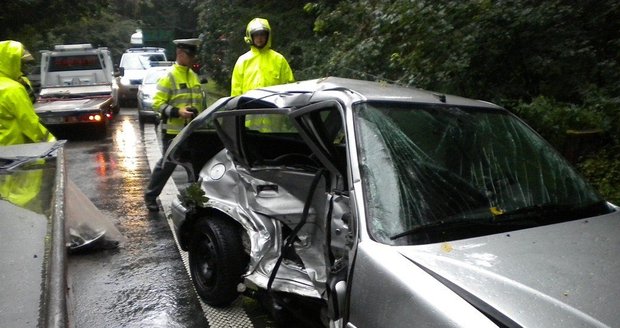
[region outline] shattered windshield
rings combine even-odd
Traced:
[[[495,109],[396,103],[362,103],[355,106],[355,111],[360,149],[360,161],[365,190],[371,236],[377,241],[389,244],[417,244],[459,239],[559,222],[608,213],[611,209],[556,151],[524,124],[506,111]]]

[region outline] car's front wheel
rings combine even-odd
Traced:
[[[241,238],[241,232],[236,223],[231,219],[226,219],[218,217],[208,217],[202,219],[196,224],[192,241],[189,251],[189,264],[191,277],[197,292],[204,302],[213,306],[226,306],[233,302],[238,296],[237,288],[248,261],[243,249]]]

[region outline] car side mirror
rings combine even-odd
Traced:
[[[115,77],[124,76],[124,67],[117,67],[117,69],[115,71]]]

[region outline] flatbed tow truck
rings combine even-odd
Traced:
[[[107,133],[108,123],[119,110],[118,101],[118,86],[115,79],[115,74],[109,50],[105,47],[93,48],[91,44],[73,44],[69,45],[56,45],[53,51],[46,50],[41,52],[41,89],[35,106],[35,110],[44,125],[53,132],[63,128],[82,126],[91,127],[87,131],[91,132],[97,137],[105,137]]]

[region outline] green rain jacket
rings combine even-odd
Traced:
[[[21,43],[14,41],[0,41],[0,146],[12,145],[35,142],[51,142],[57,139],[39,122],[39,118],[35,112],[32,102],[25,87],[18,81],[23,78],[21,68],[22,55],[24,54],[24,48]],[[18,171],[10,175],[0,175],[0,198],[20,206],[24,206],[34,200],[38,194],[41,186],[43,172],[39,169]]]
[[[196,109],[201,113],[204,109],[204,105],[202,87],[198,75],[188,67],[175,63],[171,68],[169,73],[165,76],[159,79],[157,86],[157,91],[154,97],[153,104],[154,110],[160,113],[163,118],[163,122],[162,129],[164,129],[166,134],[175,135],[190,121],[178,116],[179,108],[192,107]]]
[[[18,81],[22,75],[21,66],[21,58],[24,52],[24,48],[21,43],[14,41],[0,41],[0,145],[10,145],[37,142],[56,141],[55,137],[40,123],[39,118],[35,111],[31,100],[25,87]]]
[[[246,30],[245,42],[251,45],[250,50],[238,58],[233,70],[231,88],[231,96],[236,96],[257,88],[293,82],[295,81],[292,70],[283,55],[271,49],[272,35],[270,25],[266,19],[259,18],[255,18],[247,25]],[[267,43],[262,49],[257,48],[252,44],[251,31],[260,26],[269,32]]]

